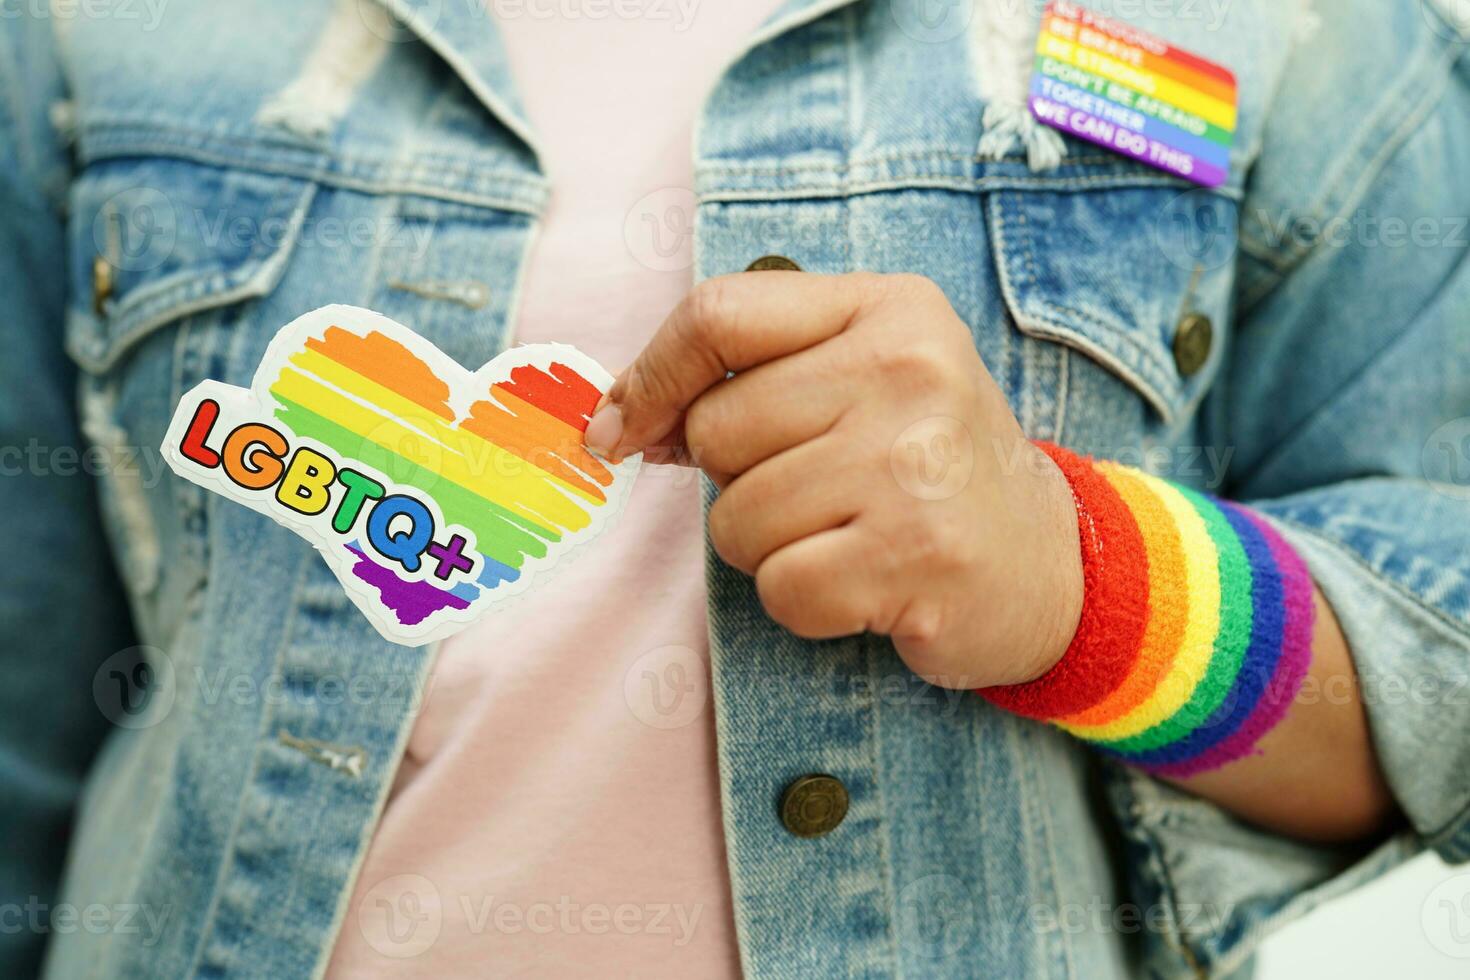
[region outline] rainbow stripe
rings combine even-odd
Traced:
[[[1051,0],[1043,16],[1030,95],[1031,112],[1045,124],[1210,188],[1228,180],[1230,151],[1237,127],[1238,86],[1231,71],[1122,23],[1101,16],[1065,0]]]
[[[546,557],[548,545],[589,526],[594,510],[606,503],[613,473],[583,447],[583,433],[601,392],[564,363],[513,368],[507,381],[495,383],[463,414],[450,405],[450,386],[406,346],[378,331],[360,335],[333,325],[290,357],[268,389],[277,404],[275,417],[297,435],[317,440],[345,459],[358,461],[437,501],[446,521],[472,531],[483,564],[477,583],[450,590],[403,579],[353,544],[343,545],[357,557],[352,574],[376,588],[403,625],[415,625],[442,608],[466,608],[480,591],[518,580],[526,559]]]
[[[1263,735],[1281,720],[1309,669],[1314,615],[1312,582],[1304,564],[1274,528],[1249,510],[1114,463],[1085,460],[1054,446],[1041,444],[1072,484],[1078,506],[1086,593],[1082,623],[1067,654],[1047,675],[1028,684],[982,691],[989,700],[1014,712],[1049,721],[1113,756],[1150,771],[1181,778],[1212,769],[1251,753]]]

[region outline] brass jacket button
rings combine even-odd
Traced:
[[[800,266],[789,258],[777,255],[767,255],[757,259],[747,267],[746,272],[765,271],[801,271]]]
[[[844,819],[848,811],[849,797],[844,784],[833,776],[822,774],[811,774],[796,779],[785,788],[780,803],[780,814],[783,825],[793,835],[804,838],[820,837],[834,830]]]
[[[114,287],[113,269],[110,263],[103,257],[99,255],[94,258],[92,267],[93,289],[93,310],[96,315],[103,316],[105,304],[111,297]]]
[[[1204,314],[1193,312],[1184,315],[1177,326],[1173,344],[1173,350],[1176,366],[1181,376],[1188,377],[1198,372],[1208,360],[1213,342],[1213,328],[1211,320]]]

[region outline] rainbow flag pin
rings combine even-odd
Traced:
[[[1175,47],[1154,36],[1064,0],[1050,0],[1043,15],[1029,100],[1031,112],[1042,123],[1209,188],[1226,182],[1237,116],[1236,77],[1225,67]]]

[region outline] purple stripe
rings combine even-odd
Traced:
[[[408,626],[416,625],[443,608],[466,609],[471,604],[460,597],[439,589],[426,582],[401,580],[393,571],[374,562],[360,550],[350,545],[344,546],[359,559],[352,569],[354,576],[379,590],[383,605],[392,610],[401,624]]]
[[[1029,100],[1032,113],[1042,122],[1079,138],[1140,161],[1150,166],[1176,175],[1206,187],[1216,187],[1225,183],[1228,177],[1228,170],[1204,161],[1193,155],[1146,137],[1140,137],[1146,145],[1140,148],[1131,141],[1121,146],[1114,140],[1103,139],[1078,123],[1086,123],[1106,127],[1116,134],[1138,135],[1131,130],[1109,123],[1081,110],[1071,108],[1033,94]],[[1169,156],[1151,157],[1151,151],[1168,150]]]
[[[1285,610],[1280,572],[1267,539],[1240,507],[1215,498],[1208,498],[1220,511],[1242,545],[1250,570],[1252,620],[1249,643],[1232,688],[1212,714],[1186,736],[1166,746],[1134,754],[1120,753],[1120,757],[1133,764],[1151,771],[1192,765],[1195,759],[1224,742],[1246,722],[1275,673],[1280,659]]]
[[[1155,774],[1183,778],[1219,767],[1255,752],[1258,741],[1282,720],[1291,706],[1310,667],[1315,614],[1312,579],[1308,570],[1292,547],[1260,516],[1242,508],[1242,512],[1266,538],[1282,578],[1285,627],[1281,639],[1281,652],[1273,678],[1250,715],[1235,733],[1211,749],[1188,762],[1151,768]]]
[[[1118,115],[1137,117],[1143,124],[1142,129],[1113,120],[1115,125],[1191,154],[1207,164],[1228,169],[1230,148],[1206,137],[1202,137],[1091,92],[1038,73],[1033,77],[1032,94],[1064,107],[1072,107],[1061,96],[1095,100],[1098,106],[1113,110]]]

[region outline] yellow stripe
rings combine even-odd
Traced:
[[[1123,62],[1043,31],[1038,47],[1039,53],[1100,77],[1120,84],[1136,92],[1156,98],[1177,108],[1197,115],[1224,129],[1233,131],[1237,121],[1237,111],[1234,105],[1205,94],[1185,84]]]
[[[307,349],[293,355],[289,362],[398,418],[411,419],[414,427],[420,429],[465,459],[476,471],[488,468],[498,473],[505,471],[504,462],[540,473],[542,478],[600,507],[604,501],[473,432],[450,425],[421,406],[315,350]],[[535,406],[524,403],[527,408],[538,411]]]
[[[1181,646],[1169,671],[1156,690],[1128,714],[1100,726],[1076,726],[1059,723],[1059,727],[1087,740],[1113,740],[1135,736],[1170,718],[1189,700],[1201,679],[1206,675],[1219,631],[1221,595],[1217,551],[1203,519],[1182,493],[1165,481],[1137,470],[1125,471],[1145,483],[1158,498],[1173,519],[1179,532],[1186,565],[1184,583],[1150,582],[1150,588],[1185,588],[1188,602],[1187,620]],[[1098,462],[1095,467],[1105,476],[1125,468],[1113,462]]]
[[[540,469],[490,443],[480,442],[489,449],[485,456],[468,458],[452,445],[441,446],[404,422],[358,403],[290,368],[284,368],[271,391],[349,430],[359,437],[422,467],[538,525],[550,529],[580,530],[590,523],[589,513],[559,489],[562,485]],[[416,425],[426,429],[428,413],[420,407],[415,415],[406,416]]]

